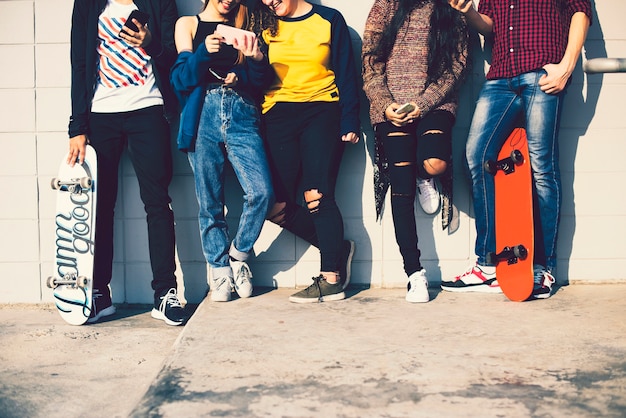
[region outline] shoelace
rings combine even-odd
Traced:
[[[232,291],[232,287],[230,279],[227,277],[223,277],[217,282],[216,283],[216,290],[217,290],[221,289],[223,285],[227,282],[228,282],[228,286],[229,286],[231,291]]]
[[[248,277],[252,274],[251,273],[248,267],[244,264],[240,267],[238,274],[237,272],[236,277],[237,281],[247,282],[249,281]]]
[[[163,298],[163,300],[161,304],[161,310],[163,311],[165,306],[169,306],[171,308],[182,308],[182,306],[177,296],[176,290],[172,288],[168,292]]]
[[[313,278],[314,284],[317,288],[318,292],[318,302],[322,302],[322,292],[320,282],[323,280],[325,280],[323,276],[319,275],[321,276],[315,277]]]
[[[434,181],[431,177],[431,179],[420,180],[418,187],[419,187],[420,193],[421,194],[428,198],[434,197],[436,195],[436,191],[433,182]]]
[[[422,275],[419,275],[419,276],[412,278],[409,282],[411,285],[410,290],[413,290],[418,287],[417,286],[418,284],[425,283],[427,287],[428,286],[428,282],[426,278]]]

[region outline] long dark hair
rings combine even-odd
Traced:
[[[384,29],[380,41],[373,50],[373,56],[378,57],[375,61],[386,62],[390,54],[397,37],[406,35],[399,32],[406,19],[410,19],[410,15],[413,10],[430,2],[433,2],[433,11],[430,18],[430,30],[428,40],[428,67],[425,87],[433,83],[437,84],[444,72],[452,72],[455,63],[465,66],[463,59],[463,48],[468,42],[468,33],[467,24],[459,12],[453,9],[446,0],[397,0],[398,7],[388,26]]]
[[[257,4],[256,7],[252,7],[252,13],[250,17],[250,22],[248,30],[250,30],[260,35],[264,30],[268,30],[271,36],[276,36],[278,31],[278,19],[276,15],[269,10],[267,6],[259,4]]]

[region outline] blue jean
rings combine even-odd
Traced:
[[[188,152],[188,158],[194,174],[196,193],[199,205],[199,225],[204,256],[212,270],[213,277],[232,276],[229,264],[229,255],[241,261],[246,261],[260,233],[267,213],[274,200],[270,174],[262,139],[259,133],[259,113],[252,100],[241,95],[233,89],[221,86],[210,86],[206,94],[200,120],[195,148],[195,152]],[[231,243],[225,215],[224,185],[226,157],[230,163],[244,193],[243,206],[236,235]]]
[[[486,265],[486,256],[488,252],[496,251],[494,223],[494,177],[485,171],[484,163],[489,160],[495,160],[502,145],[520,117],[524,117],[527,134],[532,174],[536,191],[540,230],[536,232],[538,237],[543,236],[543,242],[539,242],[538,249],[543,245],[545,253],[545,267],[552,272],[556,266],[556,245],[561,199],[560,172],[558,162],[558,131],[563,92],[558,95],[550,95],[541,91],[538,84],[540,77],[545,74],[545,70],[538,70],[507,79],[487,80],[484,85],[479,96],[472,122],[466,147],[466,154],[471,176],[476,228],[477,235],[475,249],[479,264]],[[536,260],[543,260],[543,254],[536,254]]]

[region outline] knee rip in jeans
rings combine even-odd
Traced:
[[[391,132],[387,134],[388,139],[389,138],[394,137],[406,136],[410,135],[406,132]]]
[[[423,165],[424,170],[429,174],[434,176],[442,174],[446,170],[447,166],[446,162],[440,159],[436,158],[431,158],[424,160]],[[422,134],[422,138],[428,135],[442,135],[444,132],[441,130],[428,130]]]
[[[304,192],[304,197],[308,208],[310,213],[313,214],[317,213],[319,211],[320,201],[324,195],[317,189],[311,189]]]

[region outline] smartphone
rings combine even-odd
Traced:
[[[236,38],[241,45],[247,37],[250,41],[254,41],[256,38],[255,32],[248,31],[230,26],[222,24],[218,24],[216,28],[215,33],[223,37],[226,44],[232,45]]]
[[[416,108],[410,103],[405,103],[397,109],[396,110],[395,112],[398,114],[403,114],[408,113],[414,110]]]
[[[149,14],[135,9],[131,13],[128,17],[121,31],[120,32],[124,31],[125,26],[135,32],[138,32],[138,28],[132,20],[133,18],[140,22],[143,26],[147,23],[149,18]]]

